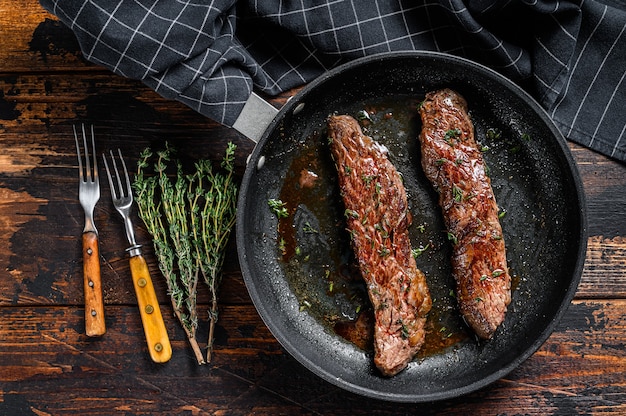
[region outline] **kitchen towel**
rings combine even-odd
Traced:
[[[428,50],[458,55],[489,66],[522,86],[543,106],[566,138],[621,161],[626,161],[626,0],[551,1],[545,0],[298,0],[40,0],[41,4],[73,30],[87,59],[123,76],[140,80],[166,98],[178,100],[216,121],[231,127],[253,89],[272,95],[309,82],[327,70],[353,59],[387,51]]]

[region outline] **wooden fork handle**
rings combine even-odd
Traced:
[[[161,363],[167,362],[171,358],[172,350],[168,336],[147,264],[142,255],[137,255],[130,258],[130,267],[134,286],[137,298],[147,344],[151,358],[154,362]]]
[[[93,337],[103,335],[106,331],[103,299],[101,281],[98,240],[97,234],[94,231],[89,231],[82,234],[83,256],[84,298],[85,302],[85,325],[86,335]]]

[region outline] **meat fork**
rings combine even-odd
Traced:
[[[91,162],[85,126],[81,125],[82,143],[84,151],[84,166],[76,126],[73,126],[79,169],[79,200],[85,214],[85,225],[82,236],[83,258],[83,272],[85,307],[85,327],[87,336],[99,336],[106,332],[100,269],[98,239],[98,232],[93,221],[93,210],[100,196],[98,169],[95,148],[95,142],[93,126],[91,126],[91,138],[92,160]]]
[[[119,160],[123,169],[123,179],[120,173],[113,151],[109,151],[112,164],[112,170],[108,165],[106,156],[102,154],[110,187],[113,204],[121,216],[125,225],[126,235],[130,246],[127,250],[130,256],[130,268],[135,291],[137,298],[144,331],[150,355],[153,361],[159,363],[167,362],[171,357],[172,351],[166,328],[164,323],[147,264],[142,254],[141,245],[136,243],[133,225],[129,215],[133,202],[132,191],[127,169],[120,150],[118,148]]]

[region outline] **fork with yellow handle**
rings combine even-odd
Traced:
[[[123,179],[118,169],[115,156],[110,151],[112,166],[110,170],[107,159],[103,154],[104,162],[110,186],[113,205],[123,218],[127,237],[130,246],[127,250],[130,256],[130,268],[147,344],[151,358],[154,362],[161,363],[167,362],[171,358],[172,350],[147,264],[141,250],[141,246],[136,243],[133,226],[130,216],[130,211],[133,201],[132,191],[125,163],[120,150],[118,149],[120,163],[123,169]],[[125,186],[121,184],[124,180]]]

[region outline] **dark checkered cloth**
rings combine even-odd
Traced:
[[[507,76],[530,92],[543,106],[567,138],[617,159],[626,161],[626,2],[622,0],[583,1],[511,0],[429,0],[302,0],[298,1],[254,0],[41,0],[42,5],[74,31],[86,58],[126,77],[139,79],[165,97],[178,100],[216,121],[232,126],[253,88],[269,94],[275,94],[306,83],[331,68],[352,59],[386,51],[430,50],[454,54],[480,62]]]

